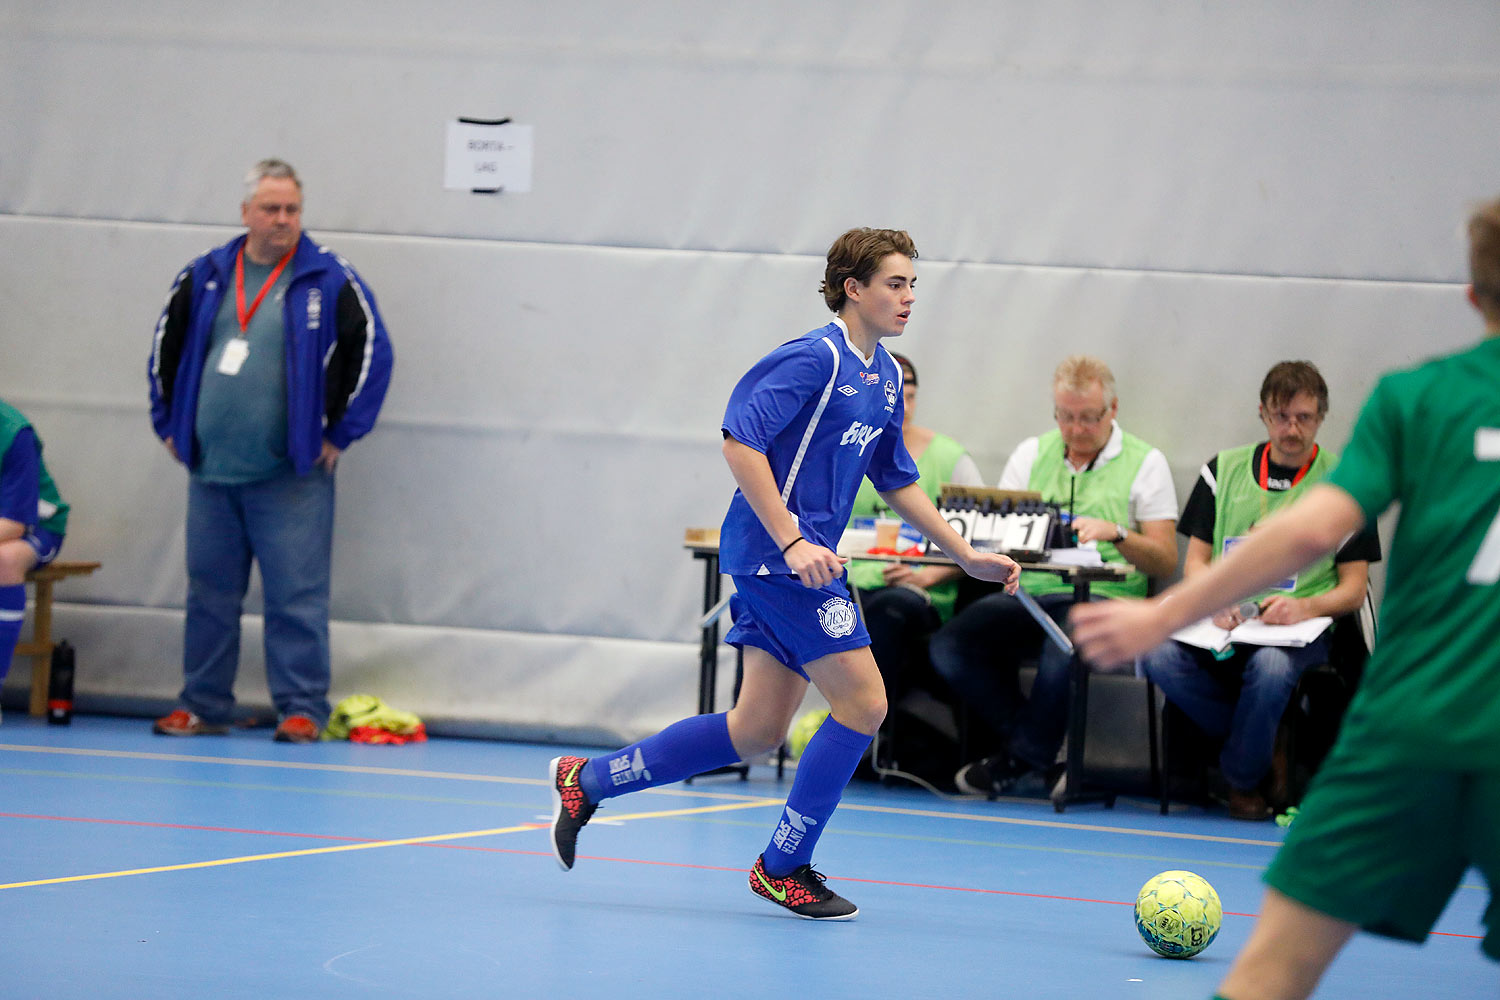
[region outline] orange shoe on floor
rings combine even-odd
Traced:
[[[183,709],[178,709],[165,716],[156,720],[153,725],[153,732],[160,735],[179,736],[188,736],[222,734],[228,731],[228,725],[206,723],[195,714]]]
[[[320,736],[320,728],[310,717],[300,714],[286,716],[277,726],[273,738],[276,742],[309,743],[317,741]]]

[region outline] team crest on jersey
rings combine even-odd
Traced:
[[[874,372],[861,372],[859,376],[862,382],[867,385],[874,385],[878,383],[880,379],[879,373]]]
[[[853,633],[856,623],[856,614],[852,602],[842,598],[831,598],[819,608],[818,613],[821,626],[827,635],[833,638],[842,638]]]
[[[888,405],[894,407],[897,396],[897,392],[895,384],[891,381],[887,380],[884,386],[884,390]]]
[[[847,396],[853,396],[857,394],[859,390],[852,386],[848,385],[843,385],[838,388],[839,392]]]

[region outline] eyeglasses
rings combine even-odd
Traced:
[[[1109,413],[1109,407],[1105,407],[1097,412],[1077,414],[1055,408],[1053,414],[1054,418],[1059,425],[1073,424],[1088,427],[1094,427],[1100,425]]]
[[[1289,413],[1280,410],[1270,411],[1262,408],[1262,416],[1267,422],[1277,426],[1283,426],[1294,425],[1299,428],[1307,428],[1317,426],[1324,419],[1320,413]]]

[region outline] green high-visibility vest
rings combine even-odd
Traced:
[[[1310,468],[1293,487],[1280,492],[1261,488],[1252,462],[1257,445],[1252,444],[1220,452],[1216,459],[1217,488],[1215,497],[1214,558],[1223,558],[1227,541],[1242,537],[1273,512],[1293,502],[1309,488],[1325,479],[1338,462],[1338,455],[1320,446]],[[1256,596],[1256,600],[1272,594],[1287,594],[1300,598],[1326,593],[1337,585],[1337,572],[1331,552],[1308,566],[1287,582],[1292,585],[1273,587]]]
[[[1067,462],[1061,432],[1055,429],[1040,436],[1037,456],[1032,466],[1028,485],[1030,489],[1041,493],[1043,500],[1061,505],[1066,511],[1071,497],[1074,516],[1091,517],[1128,525],[1130,490],[1152,446],[1131,434],[1122,431],[1123,452],[1101,466],[1075,473]],[[1138,570],[1132,570],[1124,580],[1094,582],[1090,589],[1091,594],[1109,597],[1144,597],[1147,592],[1147,576]],[[1033,571],[1023,573],[1021,583],[1033,595],[1072,591],[1072,584],[1051,573]],[[1111,542],[1096,542],[1102,559],[1107,562],[1128,563]]]
[[[915,463],[919,472],[918,484],[931,501],[936,503],[941,485],[951,480],[953,470],[966,451],[955,439],[935,432],[932,440]],[[884,563],[856,560],[849,563],[847,581],[850,586],[862,589],[877,589],[885,586],[883,572]],[[869,479],[863,479],[852,510],[851,519],[887,514],[890,509],[884,506]],[[956,600],[958,584],[956,579],[928,587],[928,594],[941,619],[945,622],[951,617]]]

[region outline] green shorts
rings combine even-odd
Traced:
[[[1423,942],[1470,865],[1480,868],[1491,890],[1483,921],[1488,931],[1481,946],[1486,954],[1500,961],[1500,823],[1500,773],[1447,772],[1421,767],[1393,767],[1342,753],[1338,747],[1325,762],[1282,846],[1265,875],[1267,884],[1292,899],[1372,933],[1415,942]]]

